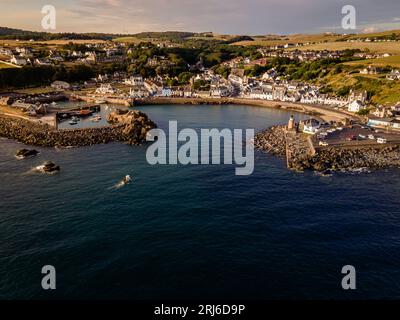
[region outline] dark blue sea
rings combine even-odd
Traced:
[[[0,299],[43,299],[47,298],[86,299],[98,298],[159,299],[187,298],[306,299],[341,299],[400,298],[400,169],[393,169],[361,174],[336,174],[332,176],[320,176],[311,172],[297,173],[287,170],[284,160],[259,152],[255,152],[255,172],[249,176],[236,176],[234,165],[178,165],[150,166],[146,161],[146,146],[130,146],[120,143],[73,149],[51,149],[37,148],[41,153],[33,159],[16,160],[13,154],[24,145],[1,138],[0,143]],[[167,128],[169,120],[178,120],[178,128],[253,128],[258,131],[272,125],[286,123],[291,114],[284,111],[242,106],[140,106],[162,128]],[[57,290],[45,292],[41,287],[43,265],[53,265],[57,271]],[[357,290],[345,291],[341,287],[343,265],[353,265],[357,271]],[[54,175],[41,175],[30,170],[47,160],[53,161],[61,166],[61,173]],[[120,188],[113,188],[128,173],[135,179],[131,184]]]

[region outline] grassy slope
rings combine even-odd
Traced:
[[[396,55],[398,56],[393,56],[382,58],[373,59],[369,59],[361,61],[355,61],[344,63],[347,65],[354,66],[359,65],[366,66],[370,65],[378,67],[382,67],[389,66],[396,68],[400,68],[400,55]]]
[[[322,43],[303,46],[297,49],[304,50],[335,50],[354,49],[369,50],[374,53],[388,53],[393,54],[400,55],[400,42],[329,42],[325,43]]]
[[[362,34],[350,35],[346,38],[351,39],[360,39],[373,38],[383,36],[388,36],[394,34],[398,35],[400,34],[400,30],[389,30],[387,31],[378,32],[372,33]]]
[[[255,41],[242,41],[234,43],[234,45],[255,45],[266,46],[283,45],[289,43],[301,43],[324,42],[332,42],[344,38],[343,36],[334,34],[317,34],[313,35],[299,34],[293,34],[295,35],[279,36],[259,36],[255,37]]]
[[[318,79],[317,83],[321,85],[326,85],[331,87],[336,91],[345,87],[349,87],[358,90],[366,90],[373,94],[372,99],[372,103],[377,104],[392,105],[400,101],[400,82],[387,80],[383,75],[363,75],[359,73],[350,73],[354,68],[348,68],[339,74],[330,74],[323,78]]]
[[[117,42],[130,43],[136,43],[145,42],[145,40],[144,39],[140,39],[135,37],[121,37],[113,39],[113,41]]]

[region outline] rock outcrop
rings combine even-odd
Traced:
[[[122,133],[124,140],[131,144],[135,144],[140,143],[145,141],[147,133],[152,129],[156,128],[156,124],[148,118],[148,117],[145,113],[135,110],[133,111],[119,111],[110,113],[108,117],[108,122],[114,125],[122,128]]]
[[[20,149],[22,150],[18,150],[17,154],[16,152],[16,157],[19,159],[24,159],[30,157],[36,156],[39,152],[37,150],[31,149]]]
[[[54,162],[48,161],[44,163],[42,167],[44,168],[41,170],[45,173],[53,173],[58,172],[60,171],[60,167],[53,163]]]

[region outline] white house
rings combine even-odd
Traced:
[[[312,134],[316,134],[319,130],[321,126],[321,123],[317,120],[312,118],[303,122],[304,127],[303,128],[303,132],[305,133]]]
[[[159,96],[166,97],[171,97],[173,92],[171,88],[169,87],[163,87],[161,90],[161,94],[160,92]]]
[[[276,78],[277,74],[276,70],[275,69],[271,69],[269,70],[263,74],[262,79],[263,80],[272,80]]]
[[[243,85],[244,83],[243,78],[240,77],[234,74],[230,74],[228,77],[228,79],[233,86],[239,88],[241,90],[243,89]]]
[[[79,58],[84,56],[81,51],[73,51],[72,54],[73,57],[78,57]]]
[[[356,100],[352,102],[348,105],[348,111],[356,113],[367,108],[368,107],[361,102],[362,101]]]
[[[15,65],[22,66],[27,64],[27,60],[23,58],[13,55],[13,56],[10,61],[11,63]]]
[[[101,86],[100,87],[96,89],[96,93],[101,94],[115,94],[116,92],[116,90],[109,84],[101,84]]]
[[[144,86],[144,80],[142,76],[140,75],[135,75],[133,76],[132,76],[128,79],[125,80],[125,83],[129,85],[136,86]]]
[[[38,58],[34,60],[35,65],[40,65],[44,66],[48,65],[52,65],[52,62],[51,61],[47,59]]]
[[[144,88],[146,87],[140,87],[136,86],[131,88],[130,89],[129,96],[132,98],[141,98],[148,97],[149,95],[149,91],[146,91],[148,90]]]
[[[275,86],[272,93],[273,95],[273,100],[283,101],[285,97],[286,93],[286,87],[282,86]]]
[[[219,85],[211,88],[211,96],[216,97],[226,97],[230,95],[230,89],[226,86]]]
[[[8,56],[12,56],[13,55],[13,51],[11,49],[5,48],[0,48],[0,54]]]
[[[400,78],[400,71],[398,70],[393,70],[385,77],[389,80],[399,80]]]
[[[372,114],[377,117],[380,118],[386,118],[394,115],[390,109],[383,106],[378,106],[374,112]]]

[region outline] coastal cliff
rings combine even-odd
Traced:
[[[121,122],[116,122],[109,126],[97,128],[90,128],[67,130],[56,130],[45,124],[36,123],[23,119],[0,115],[0,136],[19,141],[25,144],[47,147],[66,147],[70,146],[75,147],[87,146],[112,142],[116,141],[123,142],[133,145],[139,145],[145,141],[147,132],[156,127],[156,124],[148,118],[146,114],[139,111],[131,111],[129,121]]]
[[[310,142],[304,134],[293,134],[293,136],[289,136],[285,126],[274,126],[261,132],[256,135],[254,144],[256,149],[268,152],[281,157],[286,157],[289,168],[297,171],[312,170],[320,172],[333,171],[353,171],[361,168],[378,169],[393,167],[400,167],[400,146],[396,145],[359,146],[351,148],[331,147],[314,149],[310,146]]]

